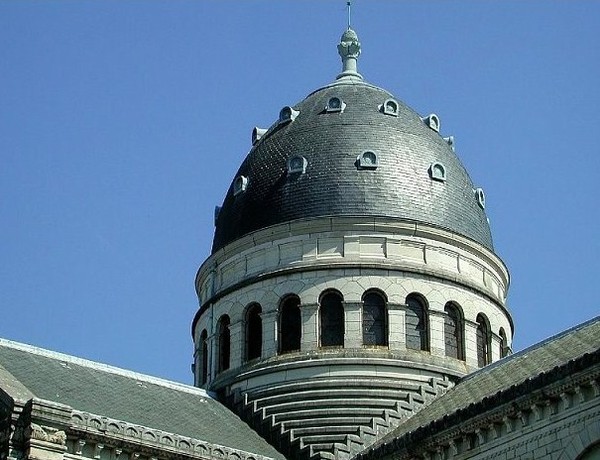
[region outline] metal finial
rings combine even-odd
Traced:
[[[351,27],[351,1],[347,1],[346,5],[347,5],[348,22],[347,27],[349,30]]]

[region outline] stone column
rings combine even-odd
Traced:
[[[496,334],[492,333],[491,334],[491,348],[490,352],[491,356],[491,362],[495,362],[501,358],[500,352],[501,342],[500,336]]]
[[[431,354],[437,356],[445,356],[444,320],[444,313],[439,311],[430,309],[429,312],[429,327],[430,349]]]
[[[312,304],[301,304],[302,328],[301,351],[313,350],[318,348],[318,303]]]
[[[230,369],[239,367],[242,363],[245,349],[243,329],[243,321],[238,321],[229,325],[230,334]]]
[[[343,304],[345,315],[345,325],[344,344],[344,348],[361,348],[363,343],[362,336],[362,302],[343,302]]]
[[[477,350],[477,338],[476,334],[477,328],[477,323],[471,321],[465,320],[465,360],[467,365],[476,368],[478,367]]]
[[[278,344],[277,346],[277,325],[278,311],[276,310],[261,313],[262,327],[262,351],[261,358],[263,359],[277,355]]]
[[[201,358],[201,353],[200,349],[198,345],[199,342],[195,341],[194,344],[194,351],[192,369],[194,382],[194,386],[200,387],[200,376],[202,363]]]
[[[216,351],[216,341],[215,334],[209,332],[206,342],[207,350],[207,378],[206,382],[205,387],[208,387],[208,385],[213,379],[216,373],[217,366],[215,361]],[[201,367],[198,371],[198,368],[197,371],[201,372]]]
[[[388,319],[388,337],[390,350],[405,350],[406,348],[405,313],[405,304],[391,303],[387,303]]]
[[[211,306],[210,323],[210,329],[208,329],[208,336],[207,340],[208,344],[208,364],[209,362],[207,385],[214,380],[219,372],[219,322],[214,313],[214,305]]]

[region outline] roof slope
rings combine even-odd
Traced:
[[[274,458],[283,458],[279,453],[235,415],[201,389],[53,352],[22,344],[0,339],[0,387],[14,398],[35,397],[67,405],[77,410],[120,420],[204,441]]]
[[[570,374],[576,370],[568,366],[581,360],[583,365],[589,365],[591,361],[600,363],[600,316],[512,355],[467,376],[445,394],[381,439],[377,444],[358,458],[381,458],[378,449],[387,450],[385,444],[392,444],[410,436],[414,438],[417,431],[425,432],[435,424],[441,427],[451,422],[452,417],[468,416],[475,404],[487,403],[492,405],[498,402],[492,397],[505,391],[507,397],[513,397],[511,390],[519,391],[521,386],[529,382],[540,384],[548,383],[553,380],[554,374],[561,370]],[[555,377],[565,377],[562,372]],[[481,408],[477,407],[477,413],[481,413]],[[442,423],[444,418],[448,423]]]

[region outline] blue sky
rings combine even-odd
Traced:
[[[193,285],[196,269],[210,252],[214,206],[220,204],[236,170],[250,147],[251,128],[270,126],[282,106],[295,104],[315,89],[334,80],[341,66],[335,49],[346,22],[345,1],[48,1],[0,2],[0,326],[0,336],[155,375],[191,383],[192,344],[189,325],[198,306]],[[358,68],[369,82],[385,88],[424,115],[435,111],[441,118],[443,136],[455,135],[457,151],[475,183],[485,190],[496,250],[507,264],[513,277],[508,302],[516,324],[515,349],[521,349],[600,313],[597,289],[600,276],[600,161],[599,134],[600,118],[600,1],[393,1],[355,0],[352,23],[364,47]]]

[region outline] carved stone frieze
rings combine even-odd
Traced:
[[[209,456],[216,458],[235,459],[273,460],[268,457],[258,455],[219,445],[142,426],[81,411],[72,410],[71,426],[74,431],[78,429],[85,433],[86,437],[92,437],[96,439],[100,436],[105,440],[102,444],[102,449],[107,449],[112,437],[120,447],[125,442],[146,448],[179,453],[188,456],[196,457]],[[129,460],[135,460],[140,457],[139,451],[118,447],[114,452],[114,459],[124,457],[126,453]],[[81,438],[79,445],[84,445],[85,441]],[[95,449],[98,451],[99,443]]]
[[[42,426],[32,422],[28,428],[27,426],[25,435],[29,438],[34,440],[38,440],[60,445],[65,447],[66,443],[67,437],[65,432],[52,427]]]

